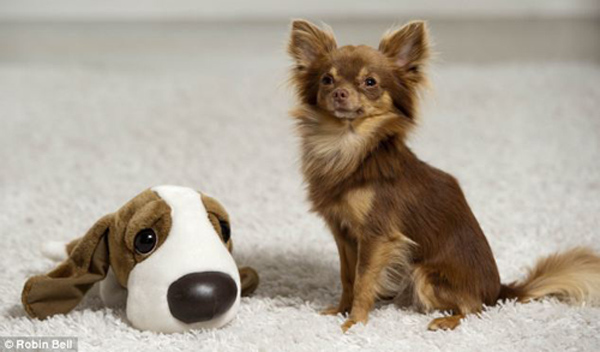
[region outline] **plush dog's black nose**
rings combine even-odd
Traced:
[[[188,324],[198,322],[208,321],[225,313],[233,304],[237,297],[237,286],[232,277],[224,273],[218,272],[197,272],[183,276],[169,286],[167,294],[167,299],[170,311],[173,316],[179,320]]]

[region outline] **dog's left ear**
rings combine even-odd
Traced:
[[[28,315],[42,319],[55,314],[64,314],[76,307],[93,284],[105,278],[109,268],[109,258],[108,243],[109,229],[114,218],[114,214],[109,214],[98,220],[86,234],[70,249],[69,257],[48,274],[31,277],[25,284],[22,294],[22,302]]]
[[[396,30],[389,30],[382,38],[379,45],[379,50],[391,59],[400,68],[410,73],[420,74],[422,66],[426,64],[430,56],[428,33],[425,21],[413,21]]]

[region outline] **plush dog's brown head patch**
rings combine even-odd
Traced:
[[[148,257],[159,248],[168,236],[172,225],[171,208],[155,191],[148,189],[137,196],[124,205],[121,209],[112,215],[112,221],[105,230],[111,235],[107,236],[108,240],[110,256],[110,264],[119,282],[123,287],[127,287],[127,281],[129,273],[134,266]],[[232,248],[232,242],[230,234],[229,216],[222,205],[215,199],[200,193],[199,195],[206,209],[208,217],[216,232],[228,249]]]
[[[307,21],[298,20],[293,22],[288,51],[295,62],[292,80],[303,104],[342,120],[356,120],[387,115],[391,113],[408,120],[414,119],[416,106],[415,95],[425,79],[423,68],[429,56],[427,33],[424,22],[418,21],[412,22],[397,30],[387,33],[381,40],[378,50],[364,45],[338,47],[330,28],[323,30]]]

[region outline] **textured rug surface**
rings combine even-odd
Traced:
[[[105,66],[49,66],[30,64],[0,64],[0,335],[78,336],[81,351],[143,351],[160,349],[182,351],[600,351],[600,308],[568,306],[551,299],[524,305],[511,302],[487,309],[480,317],[471,316],[454,332],[428,332],[426,324],[440,312],[427,315],[389,305],[380,305],[371,313],[369,325],[353,327],[346,335],[341,332],[342,317],[323,317],[317,311],[336,302],[341,290],[335,243],[318,216],[309,213],[298,165],[298,147],[290,117],[291,93],[284,83],[287,61],[260,57],[243,61],[217,60],[196,69],[174,70]],[[456,175],[491,244],[504,282],[519,279],[537,257],[580,244],[600,251],[600,67],[580,64],[524,65],[481,66],[438,66],[431,69],[435,89],[426,95],[420,125],[409,142],[421,159]],[[137,331],[128,325],[123,310],[104,309],[95,290],[70,314],[41,321],[28,318],[19,302],[22,285],[28,276],[49,270],[54,263],[40,256],[42,242],[80,237],[100,216],[113,211],[145,188],[160,184],[181,184],[202,190],[221,200],[232,215],[232,231],[238,263],[255,267],[261,275],[261,285],[252,297],[243,299],[238,317],[224,329],[168,335]]]

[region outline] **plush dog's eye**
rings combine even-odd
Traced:
[[[229,241],[231,234],[230,226],[229,225],[226,221],[220,220],[219,219],[219,223],[221,228],[221,232],[223,239],[224,242],[227,243]]]
[[[371,87],[375,86],[377,84],[377,80],[376,79],[372,77],[368,77],[367,79],[366,77],[365,84],[366,86]]]
[[[134,246],[136,251],[140,254],[146,254],[150,252],[156,247],[157,237],[155,233],[152,229],[142,229],[136,236],[134,242]]]
[[[322,77],[321,82],[324,85],[329,85],[333,84],[333,79],[330,75],[326,75]]]

